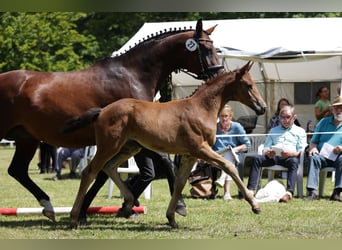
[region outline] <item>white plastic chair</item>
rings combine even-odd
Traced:
[[[249,156],[253,156],[258,155],[258,150],[259,146],[265,142],[265,135],[260,135],[262,136],[251,136],[250,138],[251,146],[248,151],[249,152],[245,153],[245,157]]]
[[[319,179],[319,197],[322,197],[324,192],[324,188],[325,182],[327,175],[328,172],[332,172],[331,181],[334,182],[335,180],[335,170],[337,170],[333,167],[329,167],[325,168],[322,168],[320,172]]]
[[[304,147],[300,155],[298,168],[297,173],[297,183],[296,181],[297,187],[297,193],[298,197],[302,198],[303,196],[303,175],[304,163],[305,147]],[[267,167],[262,167],[262,170],[260,171],[266,170],[264,169],[268,170],[268,181],[270,181],[274,179],[274,175],[275,171],[286,171],[287,173],[288,169],[287,168],[280,165],[275,165]],[[264,148],[264,144],[261,144],[258,148],[258,154],[261,155]],[[261,171],[261,175],[262,177],[262,173]]]
[[[129,174],[139,174],[139,169],[134,159],[134,157],[132,157],[128,159],[128,167],[119,167],[117,170],[120,175],[122,180],[123,180],[127,179]],[[152,193],[152,182],[145,188],[144,193],[145,200],[146,199],[151,199]],[[108,194],[107,198],[110,199],[112,198],[114,184],[113,180],[109,178],[109,181]]]
[[[84,151],[84,155],[79,164],[79,175],[81,175],[81,174],[84,169],[95,155],[97,150],[96,145],[91,145],[93,146],[86,146]]]

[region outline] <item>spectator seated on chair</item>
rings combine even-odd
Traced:
[[[272,128],[267,136],[265,141],[263,154],[261,155],[254,156],[251,161],[250,172],[247,188],[254,193],[258,187],[260,182],[260,178],[261,168],[274,165],[280,165],[286,167],[288,170],[286,190],[293,195],[296,181],[297,179],[297,171],[299,163],[299,157],[302,150],[306,147],[307,143],[306,133],[304,129],[294,124],[296,117],[293,106],[287,105],[280,110],[279,116],[281,124]],[[280,148],[279,152],[276,148]]]
[[[333,115],[322,118],[316,126],[315,130],[310,142],[309,157],[310,157],[309,164],[308,173],[307,194],[308,192],[307,200],[315,200],[319,198],[317,191],[319,175],[322,168],[332,167],[336,168],[335,179],[335,186],[332,194],[329,200],[341,202],[340,192],[342,191],[342,158],[341,154],[342,150],[342,96],[338,96],[334,101],[331,108]]]
[[[246,152],[250,148],[251,144],[248,138],[244,129],[241,124],[237,122],[233,122],[232,119],[234,114],[232,109],[229,105],[225,105],[221,111],[219,115],[219,123],[218,121],[217,126],[216,135],[228,135],[224,137],[217,137],[215,143],[212,147],[214,151],[220,151],[224,149],[230,148],[232,152],[229,154],[225,154],[224,157],[236,165],[238,169],[240,178],[243,180],[244,171],[242,162],[241,158],[242,156],[242,152]],[[223,171],[221,171],[221,175],[215,183],[219,186],[224,188],[224,193],[223,200],[231,200],[232,198],[230,192],[230,186],[232,178]],[[238,135],[241,134],[241,136],[228,136],[231,135]],[[236,158],[232,156],[236,155]]]

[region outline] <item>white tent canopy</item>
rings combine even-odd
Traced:
[[[342,77],[342,18],[295,18],[285,19],[244,19],[203,21],[204,30],[217,24],[217,26],[211,37],[227,70],[233,70],[243,65],[249,60],[255,61],[251,73],[253,78],[257,83],[268,104],[271,108],[264,118],[258,120],[259,127],[264,127],[274,110],[277,100],[284,96],[293,103],[294,97],[293,82],[316,82],[329,81],[334,87],[340,84]],[[195,28],[196,21],[145,23],[137,33],[118,51],[113,54],[123,53],[153,33],[174,28]],[[189,95],[201,83],[182,73],[173,74],[174,98],[179,98]],[[314,120],[313,113],[313,105],[299,107],[301,114],[297,113],[303,125],[309,119]],[[242,114],[251,114],[251,110],[245,110]],[[269,86],[275,84],[273,92]],[[331,96],[336,96],[333,88]]]

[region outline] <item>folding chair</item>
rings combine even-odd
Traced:
[[[333,167],[328,167],[326,168],[322,168],[320,172],[319,179],[319,197],[322,197],[324,193],[324,188],[325,182],[327,175],[328,172],[330,172],[332,173],[331,180],[333,183],[335,180],[335,170],[337,170]]]
[[[302,198],[303,196],[303,175],[304,163],[305,147],[304,147],[300,154],[299,161],[299,163],[297,173],[297,183],[296,181],[297,187],[297,194],[299,198]],[[275,171],[288,171],[288,169],[287,168],[280,165],[274,165],[272,166],[266,167],[262,167],[262,171],[264,170],[268,170],[268,181],[270,181],[274,179],[274,175]],[[264,148],[264,144],[261,144],[258,148],[258,154],[261,155]],[[262,173],[261,171],[261,175],[262,177]]]
[[[127,179],[129,174],[139,174],[139,169],[134,159],[134,157],[132,157],[128,159],[128,167],[119,167],[117,170],[120,175],[121,179],[123,180]],[[145,199],[151,199],[152,193],[152,181],[146,188],[144,191],[144,195]],[[109,178],[109,181],[108,194],[107,198],[110,199],[112,198],[114,184],[113,180]]]

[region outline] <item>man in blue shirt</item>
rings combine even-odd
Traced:
[[[307,146],[307,140],[306,133],[304,129],[294,124],[296,117],[293,106],[287,105],[280,110],[279,116],[281,124],[271,129],[265,141],[263,154],[253,158],[251,165],[250,174],[247,186],[248,189],[254,192],[259,185],[260,179],[261,168],[274,165],[280,165],[288,168],[287,185],[287,191],[291,198],[293,194],[297,177],[297,172],[299,161],[300,152]],[[278,156],[274,147],[281,148],[281,152]]]
[[[308,193],[307,200],[315,200],[319,199],[317,191],[319,174],[320,174],[320,169],[330,166],[336,168],[335,179],[335,187],[330,199],[331,200],[341,202],[340,192],[342,191],[342,156],[341,158],[342,147],[342,96],[338,96],[332,104],[332,116],[324,118],[317,124],[314,134],[311,140],[309,154],[310,158],[308,174],[307,193]],[[327,157],[322,155],[322,148],[325,142],[332,147],[332,150],[336,158],[332,158],[328,159]]]

